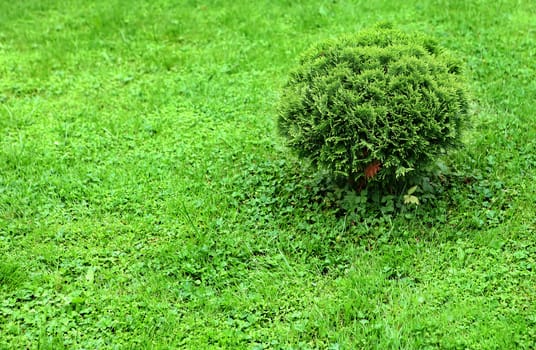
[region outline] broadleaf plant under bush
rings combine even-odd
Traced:
[[[445,51],[433,40],[419,34],[410,35],[386,26],[378,26],[352,35],[326,41],[313,47],[301,56],[298,67],[290,73],[290,78],[282,92],[278,121],[280,132],[287,137],[288,145],[300,155],[311,160],[314,165],[328,169],[345,178],[358,189],[373,180],[385,184],[392,184],[417,170],[421,170],[444,151],[460,145],[460,132],[467,118],[468,102],[461,73],[461,63]]]

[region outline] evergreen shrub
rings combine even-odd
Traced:
[[[410,35],[387,26],[379,26],[352,35],[326,41],[316,45],[301,56],[298,67],[291,72],[289,80],[283,89],[279,109],[278,125],[280,131],[287,139],[288,145],[300,155],[311,160],[315,166],[327,169],[346,178],[350,183],[360,188],[372,180],[391,184],[424,167],[446,150],[460,146],[460,132],[466,122],[468,111],[468,102],[461,73],[461,62],[442,49],[434,40],[419,34]]]

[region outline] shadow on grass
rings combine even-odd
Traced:
[[[314,232],[339,240],[350,239],[355,242],[381,239],[388,241],[411,237],[419,239],[454,239],[460,227],[468,229],[478,228],[472,217],[468,218],[468,211],[461,212],[459,208],[470,208],[482,201],[480,185],[485,182],[472,177],[468,178],[459,173],[450,171],[444,164],[440,164],[433,170],[386,190],[372,183],[365,189],[359,192],[352,190],[342,181],[325,172],[317,171],[307,164],[294,159],[282,159],[274,161],[252,161],[248,167],[234,179],[235,190],[232,194],[234,204],[242,219],[252,227],[269,230],[278,227],[298,233],[304,234],[303,240]],[[443,237],[438,237],[438,232],[442,232]]]

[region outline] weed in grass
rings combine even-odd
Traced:
[[[26,277],[22,270],[24,270],[14,261],[5,260],[0,262],[0,287],[8,291],[16,290],[24,281]]]

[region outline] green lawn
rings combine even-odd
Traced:
[[[374,0],[300,1],[191,0],[119,1],[0,0],[0,349],[215,349],[536,349],[536,2],[529,0],[454,0],[404,1]],[[444,158],[438,175],[430,177],[432,191],[417,190],[422,205],[398,206],[398,197],[385,197],[363,203],[363,196],[344,196],[323,173],[315,172],[286,149],[276,129],[278,95],[299,53],[317,41],[386,21],[407,32],[419,31],[436,37],[443,46],[458,53],[466,65],[472,100],[472,128],[465,134],[465,148]]]

